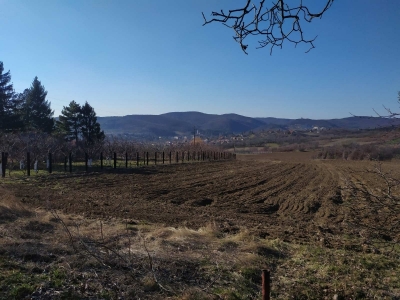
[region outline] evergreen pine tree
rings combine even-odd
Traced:
[[[18,99],[14,92],[13,86],[10,82],[11,80],[11,76],[10,71],[3,74],[4,69],[3,62],[0,61],[0,131],[5,132],[21,129],[22,125],[19,114],[18,107]]]
[[[103,131],[101,131],[100,125],[97,121],[96,112],[95,114],[94,108],[90,106],[88,102],[84,102],[86,103],[81,107],[81,129],[82,135],[84,142],[88,145],[92,145],[97,141],[101,141],[104,139],[105,135]]]
[[[60,133],[69,141],[74,140],[74,138],[77,142],[81,133],[81,106],[74,101],[70,101],[69,106],[64,106],[58,121],[57,122],[57,128]]]
[[[53,117],[54,111],[52,111],[50,107],[51,103],[46,100],[47,92],[37,77],[35,77],[29,90],[27,91],[24,106],[24,121],[25,125],[28,130],[40,131],[48,133],[52,132],[54,128],[54,121]]]

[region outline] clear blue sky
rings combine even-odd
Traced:
[[[306,37],[318,36],[313,50],[306,55],[307,46],[284,45],[283,50],[275,49],[271,57],[268,49],[257,50],[255,42],[249,46],[249,55],[245,55],[233,40],[231,30],[219,24],[211,24],[203,27],[202,10],[207,16],[214,10],[240,7],[247,0],[160,0],[156,1],[144,0],[56,0],[0,0],[0,59],[11,72],[15,90],[20,92],[29,86],[36,75],[46,89],[56,116],[72,99],[82,104],[87,101],[93,106],[99,116],[138,114],[157,114],[175,111],[198,111],[217,114],[234,113],[255,117],[316,118],[320,119],[349,117],[349,112],[359,115],[373,115],[372,107],[382,112],[382,104],[398,110],[397,93],[400,89],[400,0],[337,0],[321,20],[317,19],[305,28]],[[310,0],[303,3],[316,3]]]

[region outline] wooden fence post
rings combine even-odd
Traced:
[[[30,152],[27,152],[27,176],[30,176]]]
[[[268,270],[263,269],[262,272],[262,300],[270,300],[270,271]]]
[[[5,152],[4,157],[4,170],[3,174],[5,174],[8,160],[8,152]]]
[[[179,161],[179,159],[178,155],[179,155],[177,150],[176,153],[176,163],[180,162]]]
[[[157,162],[157,152],[155,152],[154,163],[156,166]]]
[[[66,155],[64,155],[64,171],[66,174],[67,170],[67,160],[68,160]]]
[[[88,172],[88,155],[85,151],[85,171]]]
[[[165,153],[163,150],[162,157],[163,164],[165,164]]]
[[[100,156],[100,168],[102,171],[103,167],[103,154],[101,151]]]
[[[4,179],[5,175],[5,168],[6,170],[5,165],[6,167],[5,160],[5,154],[3,151],[1,155],[1,160],[2,164],[1,165],[2,176]]]
[[[149,165],[149,152],[146,152],[146,155],[147,165]]]
[[[125,167],[128,168],[128,154],[126,151],[125,156]]]
[[[169,164],[171,164],[172,153],[170,150],[169,155]]]
[[[52,171],[52,155],[49,151],[48,156],[48,171],[51,175]]]
[[[114,169],[116,169],[117,165],[117,155],[115,151],[114,153]]]
[[[136,155],[136,165],[139,166],[139,152],[137,152]]]
[[[72,154],[70,151],[69,156],[69,172],[72,173]]]

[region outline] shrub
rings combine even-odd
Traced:
[[[400,155],[400,148],[397,146],[385,146],[373,144],[360,145],[355,143],[346,144],[339,146],[334,146],[326,147],[320,150],[315,156],[315,158],[322,159],[332,159],[355,160],[390,160],[395,157]]]

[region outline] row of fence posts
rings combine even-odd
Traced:
[[[195,161],[228,160],[236,159],[236,154],[227,152],[197,151],[190,152],[190,151],[177,152],[174,154],[176,155],[175,160],[176,163],[187,161]],[[168,159],[169,164],[172,164],[172,152],[169,152],[167,158],[164,152],[155,152],[154,157],[154,164],[157,166],[159,155],[163,155],[159,163],[165,164],[167,159]],[[72,153],[69,153],[69,155],[64,157],[64,171],[72,173]],[[8,153],[2,151],[1,168],[1,176],[5,177]],[[49,173],[52,173],[53,169],[53,158],[52,153],[48,153],[47,162],[47,168]],[[26,167],[27,175],[30,176],[31,172],[31,161],[30,152],[27,152],[26,161]],[[89,168],[92,167],[92,159],[90,159],[88,153],[85,153],[85,171],[89,171]],[[150,158],[149,156],[149,152],[143,152],[143,165],[149,165]],[[117,153],[113,152],[113,168],[117,169]],[[100,170],[104,167],[103,161],[104,161],[103,153],[100,153]],[[139,152],[136,152],[136,166],[140,166],[140,157]],[[129,156],[127,152],[125,154],[125,168],[128,168]],[[37,171],[37,160],[34,166],[34,170]],[[111,161],[110,160],[107,156],[107,161]]]

